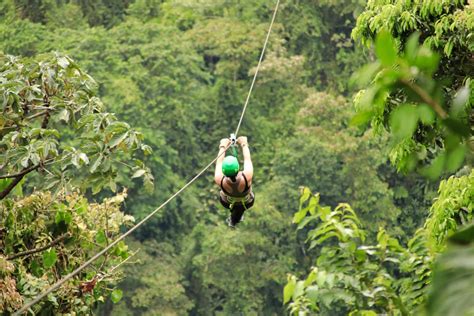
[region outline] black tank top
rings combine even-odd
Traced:
[[[250,190],[250,186],[248,184],[247,178],[243,172],[240,172],[245,182],[245,187],[243,192],[239,192],[238,190],[240,183],[240,181],[231,182],[233,181],[226,182],[231,186],[231,191],[229,192],[224,188],[223,183],[225,178],[228,178],[224,175],[221,180],[220,186],[223,193],[224,193],[228,196],[235,197],[244,197],[248,195]]]

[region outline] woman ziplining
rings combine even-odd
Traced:
[[[229,225],[233,227],[241,221],[244,211],[252,206],[254,201],[254,196],[251,189],[251,183],[253,175],[253,168],[251,160],[246,137],[240,137],[234,142],[235,136],[232,140],[228,139],[221,140],[219,155],[215,158],[180,189],[159,206],[140,221],[93,256],[74,270],[49,287],[44,291],[25,304],[18,310],[14,312],[13,316],[19,316],[46,297],[46,296],[59,288],[69,280],[73,278],[125,238],[141,226],[177,196],[193,183],[202,175],[216,162],[216,176],[218,172],[222,175],[219,181],[222,181],[222,188],[231,194],[227,194],[223,189],[224,196],[224,200],[220,202],[227,208],[231,209],[231,215],[228,221]],[[241,146],[244,156],[244,171],[240,173],[237,160],[237,173],[232,176],[236,179],[228,184],[228,180],[224,179],[224,174],[222,169],[224,164],[226,171],[229,167],[224,157],[225,151],[230,147],[236,143]],[[280,0],[277,0],[270,25],[267,34],[250,88],[234,135],[238,134],[260,67],[278,10]],[[235,169],[236,156],[234,159],[228,158],[230,165]],[[243,188],[241,183],[243,178]],[[241,201],[236,201],[237,197]],[[232,203],[233,200],[238,203]]]
[[[224,152],[230,147],[235,145],[231,139],[224,138],[220,141],[218,157],[215,170],[215,182],[220,188],[220,201],[223,206],[231,212],[230,216],[227,218],[227,222],[230,227],[233,227],[242,220],[244,212],[253,206],[255,197],[252,190],[253,166],[248,145],[247,137],[241,136],[235,142],[241,146],[244,159],[244,170],[239,172],[240,168],[235,147],[233,147],[234,151],[234,155],[229,155],[224,158]]]

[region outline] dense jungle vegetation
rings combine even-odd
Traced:
[[[467,0],[282,0],[277,18],[240,134],[248,137],[255,171],[253,186],[257,201],[235,230],[225,224],[227,212],[220,206],[212,169],[124,241],[31,309],[31,314],[102,315],[474,315],[474,200],[473,141],[474,2]],[[0,0],[0,240],[0,313],[10,315],[81,264],[162,203],[216,156],[220,140],[233,132],[239,119],[276,1],[247,0]]]

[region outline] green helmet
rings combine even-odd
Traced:
[[[231,177],[236,176],[239,171],[239,163],[236,157],[232,156],[226,156],[223,161],[222,167],[222,171],[225,176]]]

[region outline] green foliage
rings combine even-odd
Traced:
[[[367,55],[349,36],[364,3],[358,0],[282,2],[241,132],[249,137],[255,168],[254,190],[257,196],[256,203],[236,232],[228,231],[223,222],[227,215],[216,198],[217,189],[207,176],[193,185],[135,233],[131,248],[143,248],[137,255],[140,261],[123,269],[128,276],[119,286],[124,293],[117,305],[108,300],[98,308],[100,312],[115,314],[255,314],[272,315],[285,313],[280,294],[288,271],[303,272],[310,268],[318,250],[307,252],[301,236],[294,233],[291,222],[300,184],[319,190],[322,203],[335,207],[342,201],[350,203],[359,213],[361,223],[366,225],[366,244],[373,244],[379,224],[403,240],[421,223],[431,198],[429,185],[419,178],[406,180],[387,168],[384,142],[347,127],[353,112],[344,95],[348,93],[347,80],[355,68],[367,61]],[[141,219],[181,186],[215,154],[216,141],[232,132],[249,86],[275,2],[258,0],[240,1],[139,0],[133,1],[52,1],[31,2],[7,0],[0,4],[0,48],[8,54],[29,56],[56,51],[65,52],[98,81],[92,96],[99,96],[108,111],[140,132],[154,154],[144,157],[150,148],[144,147],[132,154],[147,163],[129,161],[130,153],[122,153],[121,143],[130,129],[124,124],[115,124],[105,144],[114,151],[113,179],[118,185],[128,187],[129,198],[123,209]],[[74,147],[77,153],[71,157],[80,167],[68,166],[69,178],[87,187],[95,186],[89,180],[91,167],[96,165],[97,180],[102,180],[104,158],[91,157],[77,141],[82,135],[73,124],[60,119],[50,126],[60,133],[58,148]],[[10,195],[28,194],[33,186],[44,187],[43,170],[39,169],[38,178],[32,173]],[[53,214],[56,225],[74,224],[74,217],[62,209]],[[156,176],[157,182],[152,194],[147,194],[139,177],[151,176],[148,167]],[[102,226],[90,240],[103,247],[107,236]],[[121,243],[112,253],[122,258],[127,256],[127,244]],[[420,120],[430,121],[430,114],[419,113]],[[467,90],[461,90],[458,96],[461,104]],[[5,294],[15,302],[14,291]],[[149,188],[151,177],[144,183]],[[37,265],[42,268],[41,255]],[[93,198],[100,199],[103,192]]]
[[[121,0],[117,1],[103,0],[99,1],[93,0],[63,0],[59,1],[53,0],[39,0],[35,1],[23,0],[7,0],[8,8],[17,18],[28,19],[33,22],[46,24],[47,23],[53,26],[65,26],[75,28],[81,26],[85,26],[83,16],[91,26],[104,25],[102,26],[110,27],[122,21],[131,0]],[[79,20],[81,24],[76,24]]]
[[[87,20],[83,17],[83,13],[80,6],[74,3],[70,2],[60,6],[55,7],[51,9],[46,12],[46,25],[53,30],[59,28],[68,28],[72,29],[83,30],[87,25]]]
[[[431,252],[438,253],[443,251],[448,237],[458,230],[459,226],[463,226],[472,222],[474,218],[474,171],[469,172],[471,173],[459,178],[451,177],[441,182],[439,188],[439,195],[433,204],[430,210],[430,214],[425,224],[425,229],[428,233],[428,238],[430,242]]]
[[[48,51],[52,49],[51,42],[47,40],[48,36],[47,28],[43,25],[37,25],[27,20],[13,19],[12,21],[8,21],[0,24],[0,52],[4,51],[14,55],[31,56],[35,55],[38,51]],[[14,37],[14,41],[10,40]]]
[[[113,291],[112,291],[111,295],[111,299],[114,303],[118,303],[122,298],[123,297],[123,293],[122,290],[118,289],[117,289]]]
[[[123,280],[120,287],[128,289],[120,303],[114,306],[113,313],[132,315],[153,315],[159,313],[165,313],[182,315],[191,309],[193,305],[192,301],[187,297],[184,285],[183,266],[181,258],[172,254],[174,249],[172,245],[167,243],[160,243],[150,240],[142,243],[135,241],[130,241],[130,247],[139,250],[136,256],[137,262],[126,269],[126,272],[129,276]],[[134,295],[126,294],[133,291]]]
[[[76,192],[68,194],[62,192],[56,195],[46,192],[36,192],[15,201],[9,200],[0,205],[0,243],[2,250],[0,257],[0,275],[2,276],[0,296],[0,308],[7,313],[17,310],[27,301],[35,297],[64,275],[74,270],[93,254],[103,247],[96,243],[97,232],[105,231],[106,242],[119,236],[121,227],[133,223],[134,217],[122,213],[119,209],[125,198],[126,192],[105,200],[101,204],[89,203],[86,199]],[[88,313],[93,305],[104,300],[110,293],[109,286],[116,283],[119,277],[115,268],[131,254],[127,251],[122,255],[113,250],[88,269],[84,270],[65,284],[60,290],[49,295],[45,301],[32,307],[33,313]],[[119,291],[115,290],[112,294],[112,300],[117,300]]]
[[[302,192],[299,211],[295,214],[293,220],[300,230],[306,227],[313,227],[306,233],[310,249],[315,248],[320,251],[315,264],[306,278],[300,280],[295,276],[289,275],[283,294],[284,303],[289,303],[289,312],[295,315],[312,313],[331,314],[335,311],[354,314],[373,313],[404,314],[421,312],[429,294],[428,310],[444,315],[462,314],[471,308],[468,297],[472,296],[470,286],[473,273],[472,265],[466,264],[472,255],[472,240],[473,180],[474,170],[468,175],[456,178],[452,177],[440,184],[438,197],[423,228],[418,230],[405,248],[396,239],[391,237],[381,227],[378,233],[375,246],[366,243],[365,233],[355,212],[346,204],[341,204],[333,210],[319,205],[320,195],[312,195],[307,187]],[[446,237],[457,227],[456,221],[471,225],[450,238],[465,246],[452,247],[436,261],[434,279],[432,275],[433,264],[446,245]]]
[[[36,184],[37,188],[60,190],[74,187],[91,188],[94,194],[106,186],[116,192],[117,166],[124,158],[119,155],[131,157],[138,150],[146,152],[149,147],[142,143],[143,136],[126,123],[118,121],[112,113],[105,112],[102,102],[94,94],[96,83],[90,76],[83,72],[73,60],[60,54],[51,54],[34,59],[22,59],[7,55],[0,55],[0,92],[3,96],[3,110],[0,120],[3,151],[1,161],[3,172],[8,173],[5,178],[20,179],[29,172],[37,170],[43,173],[46,180]],[[146,170],[142,175],[146,182],[151,182],[153,178],[138,159],[132,170]],[[4,189],[2,198],[9,193],[8,189]],[[72,138],[69,128],[73,128],[75,134]],[[13,175],[24,173],[21,177]]]
[[[399,170],[409,171],[419,166],[422,173],[432,179],[438,178],[444,171],[453,172],[462,166],[466,157],[472,150],[468,140],[471,134],[469,118],[474,100],[468,93],[474,87],[471,79],[473,64],[469,57],[474,50],[471,39],[474,20],[473,4],[465,1],[425,1],[417,2],[392,0],[394,1],[369,1],[364,12],[358,17],[356,26],[352,32],[352,37],[368,45],[375,41],[375,49],[381,65],[377,62],[367,66],[353,78],[358,79],[360,86],[371,85],[355,99],[360,111],[353,123],[362,124],[369,122],[380,131],[383,126],[391,131],[394,138],[390,158]]]
[[[49,269],[50,268],[56,263],[57,259],[57,255],[55,250],[53,247],[53,249],[46,251],[43,254],[43,266],[45,269]]]
[[[360,125],[371,122],[372,126],[379,130],[383,128],[390,131],[393,140],[390,158],[399,170],[410,171],[419,166],[421,172],[432,179],[438,178],[444,171],[453,172],[459,169],[464,163],[466,154],[469,149],[469,138],[471,134],[469,122],[469,114],[472,110],[472,103],[465,91],[469,91],[471,83],[470,79],[466,79],[466,85],[457,93],[465,95],[459,103],[459,108],[444,102],[443,91],[446,87],[441,86],[432,77],[438,66],[438,55],[425,46],[418,46],[418,34],[414,34],[408,39],[404,54],[398,57],[394,39],[386,32],[382,31],[376,38],[376,51],[379,61],[367,66],[354,75],[353,81],[363,78],[361,85],[367,84],[373,78],[372,84],[365,90],[361,91],[356,98],[356,105],[358,113],[353,120],[355,124]],[[462,110],[453,111],[454,107]]]
[[[363,41],[366,45],[370,45],[372,39],[383,29],[387,30],[396,37],[402,39],[402,43],[406,43],[406,35],[418,30],[423,32],[423,40],[429,47],[443,52],[446,57],[457,54],[466,55],[474,48],[470,40],[474,19],[472,4],[467,1],[461,0],[422,1],[418,2],[398,0],[390,0],[388,1],[368,1],[365,9],[358,18],[356,27],[352,30],[352,36]],[[454,64],[447,67],[460,68],[460,65]],[[462,56],[457,56],[458,60],[463,60]]]
[[[279,18],[287,34],[289,52],[294,55],[301,55],[305,57],[304,70],[303,74],[309,85],[314,86],[321,91],[326,90],[330,92],[347,93],[348,89],[348,81],[353,71],[357,69],[358,65],[365,63],[367,59],[361,47],[351,39],[350,35],[352,28],[355,24],[355,18],[362,11],[365,1],[359,0],[327,0],[323,1],[302,1],[282,3],[282,12]]]
[[[474,268],[472,264],[474,257],[474,224],[471,222],[469,226],[465,227],[452,236],[449,240],[446,252],[441,255],[434,268],[433,275],[433,287],[429,294],[428,301],[427,310],[430,315],[468,315],[474,312],[472,301],[474,290],[472,286],[474,279]]]
[[[384,146],[374,141],[368,133],[361,137],[357,135],[356,131],[347,128],[352,112],[348,103],[343,97],[320,92],[308,91],[306,99],[302,103],[295,119],[297,128],[294,136],[284,139],[281,146],[275,155],[273,172],[276,179],[283,177],[288,177],[292,187],[307,186],[314,187],[320,194],[322,203],[335,207],[339,201],[344,201],[349,203],[359,210],[364,221],[375,223],[368,228],[374,237],[377,232],[377,226],[385,227],[392,232],[401,230],[390,222],[400,214],[400,210],[394,205],[392,198],[393,194],[391,190],[383,180],[377,169],[385,165]]]
[[[316,312],[323,314],[338,312],[364,313],[370,310],[379,313],[388,313],[392,314],[405,313],[405,309],[398,292],[391,265],[400,263],[406,253],[396,239],[392,238],[382,229],[377,233],[377,245],[367,245],[364,231],[357,216],[348,204],[341,204],[333,210],[319,205],[319,195],[312,196],[306,188],[300,200],[300,213],[310,215],[303,217],[295,217],[294,222],[298,225],[298,229],[302,229],[306,226],[316,223],[316,228],[311,229],[307,235],[307,240],[310,244],[309,249],[320,247],[317,266],[312,268],[305,280],[297,280],[294,276],[290,277],[288,285],[285,289],[287,302],[291,296],[290,313],[295,315]],[[291,284],[295,284],[293,291]],[[329,240],[334,238],[336,242]]]
[[[142,143],[143,136],[127,124],[117,120],[113,114],[104,111],[102,102],[95,95],[96,83],[90,76],[81,70],[73,60],[66,56],[55,53],[39,56],[34,59],[0,55],[0,90],[3,96],[3,111],[0,117],[2,181],[0,210],[2,215],[0,225],[2,250],[2,258],[12,262],[16,269],[8,269],[5,285],[9,287],[8,298],[1,301],[4,310],[15,311],[26,301],[41,293],[45,288],[73,270],[119,234],[121,225],[133,221],[133,217],[125,215],[119,211],[119,206],[124,200],[126,193],[104,200],[103,204],[89,204],[77,188],[90,189],[96,194],[106,186],[115,191],[119,178],[131,172],[117,168],[133,158],[138,151],[149,152],[149,147]],[[129,256],[126,245],[122,243],[98,262],[94,272],[84,271],[66,285],[61,291],[49,295],[47,302],[34,306],[32,311],[42,313],[88,312],[96,303],[104,301],[109,292],[107,285],[118,280],[114,268]],[[135,159],[135,167],[129,166],[135,177],[141,176],[150,184],[153,179],[148,169],[139,159]],[[21,198],[11,199],[12,194]]]
[[[189,268],[192,273],[190,290],[199,303],[197,311],[200,314],[207,314],[213,311],[221,311],[226,314],[234,314],[240,312],[245,314],[264,312],[265,308],[280,310],[275,306],[265,306],[266,295],[274,295],[275,286],[274,282],[278,282],[285,262],[278,262],[278,255],[270,239],[257,231],[250,229],[245,229],[241,231],[230,231],[225,225],[221,224],[211,229],[210,233],[205,233],[202,225],[195,230],[187,248],[187,257],[190,262]]]

